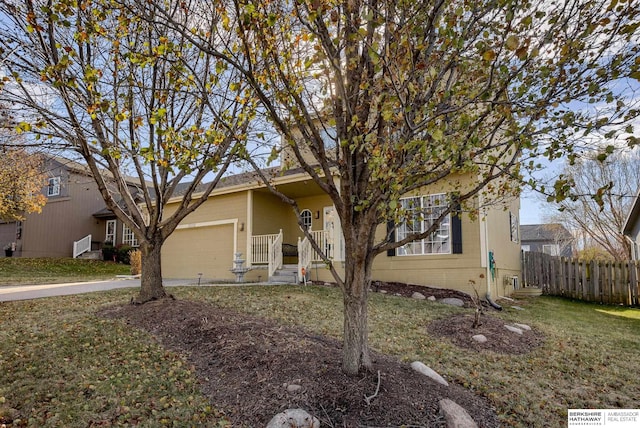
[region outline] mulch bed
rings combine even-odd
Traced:
[[[209,395],[213,404],[237,427],[264,427],[274,415],[288,408],[303,408],[320,420],[323,427],[394,427],[399,426],[442,427],[444,422],[438,411],[438,400],[449,398],[465,408],[480,427],[499,427],[497,415],[487,400],[456,384],[445,387],[423,376],[419,376],[406,364],[385,355],[372,353],[375,370],[380,372],[380,391],[368,405],[363,397],[374,395],[378,381],[377,373],[364,373],[354,377],[344,375],[341,370],[341,342],[294,327],[285,327],[270,320],[215,307],[206,303],[165,299],[138,306],[124,305],[106,308],[99,314],[105,317],[123,319],[131,326],[149,331],[165,347],[184,354],[195,368],[204,392]],[[519,353],[538,345],[535,341],[511,345],[514,334],[505,330],[503,320],[496,331],[509,333],[509,341],[497,339],[486,330],[497,324],[490,317],[483,315],[483,326],[473,332],[485,334],[493,344],[481,348],[472,343],[466,326],[471,327],[470,319],[459,316],[434,321],[427,329],[431,333],[446,337],[458,345],[470,348]],[[288,392],[288,385],[301,385],[301,390]],[[414,292],[406,288],[400,294],[409,296]],[[388,286],[389,290],[402,288],[398,284]],[[460,297],[451,295],[450,289],[445,297]]]
[[[472,329],[474,316],[462,314],[432,321],[426,328],[430,334],[447,339],[457,346],[478,351],[491,351],[503,354],[525,354],[540,346],[544,343],[544,336],[534,328],[519,335],[506,329],[504,324],[510,324],[503,320],[486,314],[480,316],[481,325]],[[483,334],[488,340],[484,343],[480,343],[472,339],[472,335]]]

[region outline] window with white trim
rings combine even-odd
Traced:
[[[397,229],[397,240],[403,240],[408,236],[417,233],[421,233],[429,229],[434,222],[439,218],[447,207],[447,199],[446,194],[433,194],[417,197],[405,198],[400,200],[401,206],[405,211],[407,220],[400,224]],[[397,249],[396,254],[400,256],[406,255],[451,254],[451,217],[449,213],[442,220],[434,232],[425,239],[413,241]]]
[[[60,193],[60,177],[53,177],[48,179],[47,196],[58,196]]]
[[[554,256],[559,256],[560,252],[559,245],[555,244],[546,244],[542,246],[542,252],[549,255]]]
[[[312,214],[310,210],[306,209],[300,213],[300,215],[303,227],[307,230],[311,230],[312,224]]]
[[[117,221],[115,220],[108,220],[106,221],[105,242],[109,242],[113,245],[115,245],[116,241],[116,227]]]
[[[122,242],[123,245],[127,245],[133,247],[138,247],[139,245],[136,237],[132,230],[130,229],[125,225],[123,225],[123,229]]]

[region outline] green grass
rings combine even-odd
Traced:
[[[186,361],[180,356],[162,349],[145,333],[129,329],[125,323],[95,318],[94,313],[99,307],[116,302],[126,302],[132,290],[117,290],[111,292],[0,304],[0,344],[0,402],[4,396],[5,406],[19,409],[29,426],[87,426],[102,421],[123,426],[141,422],[143,426],[159,426],[166,422],[181,426],[223,424],[221,417],[198,391],[194,374]],[[564,426],[568,408],[637,408],[640,386],[636,379],[638,356],[640,352],[640,310],[601,306],[543,297],[520,303],[524,311],[509,309],[496,314],[506,320],[527,323],[547,336],[545,345],[526,355],[504,355],[463,349],[428,334],[425,328],[430,321],[464,310],[430,302],[373,294],[370,300],[370,343],[373,348],[408,362],[419,359],[447,378],[487,397],[498,412],[504,426]],[[337,289],[310,287],[266,286],[240,287],[173,287],[170,292],[180,299],[192,299],[275,319],[285,324],[300,325],[319,333],[340,338],[342,326],[342,297]]]
[[[12,426],[45,427],[129,426],[153,427],[166,426],[224,426],[224,420],[199,391],[197,380],[184,358],[157,345],[148,334],[131,329],[125,323],[98,318],[94,314],[97,308],[109,303],[121,302],[132,290],[10,303],[0,303],[0,317],[3,327],[0,332],[0,414],[16,414],[20,418]]]
[[[109,279],[119,275],[130,273],[130,266],[95,260],[89,260],[66,258],[25,258],[11,257],[9,258],[0,258],[0,285],[42,284],[105,279]]]

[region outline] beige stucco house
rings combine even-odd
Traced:
[[[309,280],[332,281],[331,275],[319,256],[310,249],[291,207],[270,192],[253,173],[245,173],[225,179],[201,207],[184,219],[163,247],[163,276],[167,278],[201,278],[233,281],[234,256],[240,252],[243,266],[250,269],[244,276],[244,280],[255,281],[286,279],[282,272],[293,271],[289,278],[302,279],[302,267]],[[380,254],[374,261],[372,280],[395,281],[456,289],[471,293],[474,286],[482,296],[488,292],[494,297],[509,295],[517,284],[520,273],[520,250],[518,216],[519,200],[513,199],[482,211],[479,219],[471,220],[468,215],[448,216],[431,238],[406,245],[392,252]],[[302,212],[302,221],[329,256],[339,271],[343,267],[344,259],[340,225],[330,198],[304,173],[291,170],[273,177],[272,181],[279,191],[296,200]],[[422,207],[437,206],[438,200],[446,196],[444,189],[424,189],[403,198],[404,203]],[[380,240],[386,233],[386,224],[377,228]],[[402,224],[395,233],[403,234]]]

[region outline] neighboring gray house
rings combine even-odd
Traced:
[[[520,225],[521,239],[521,247],[523,251],[539,252],[555,256],[571,257],[573,253],[572,243],[574,238],[566,228],[560,224],[551,223],[549,224]]]
[[[640,190],[635,198],[622,231],[623,233],[631,243],[631,256],[632,260],[640,260]]]
[[[133,233],[107,209],[104,201],[87,167],[79,163],[58,157],[50,157],[45,160],[45,166],[48,176],[48,185],[41,190],[48,200],[41,213],[28,214],[24,221],[0,222],[0,246],[4,247],[12,244],[15,249],[13,257],[72,257],[74,250],[74,242],[85,241],[86,246],[94,250],[99,250],[105,241],[137,247],[137,241]],[[5,256],[3,251],[0,256]]]

